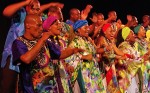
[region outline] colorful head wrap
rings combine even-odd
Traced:
[[[146,34],[146,38],[150,38],[150,30],[147,30]]]
[[[139,30],[141,26],[140,24],[134,28],[134,33],[137,34],[138,34]]]
[[[105,24],[104,24],[102,28],[102,30],[104,33],[107,29],[108,28],[112,25],[109,23]]]
[[[48,28],[52,25],[54,21],[58,19],[57,17],[53,16],[49,16],[43,23],[43,28],[44,30],[48,30]]]
[[[77,31],[78,28],[80,28],[85,25],[89,23],[88,22],[87,20],[79,20],[75,22],[73,26],[74,31]]]
[[[124,27],[122,30],[122,37],[125,41],[126,39],[130,33],[131,29],[128,27]]]

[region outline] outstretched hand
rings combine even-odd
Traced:
[[[97,15],[98,14],[94,13],[92,14],[92,18],[89,19],[94,23],[98,22],[97,21]]]
[[[86,19],[91,9],[93,8],[92,5],[87,5],[85,9],[81,11],[81,19],[84,20]]]
[[[85,9],[84,8],[84,13],[88,14],[93,7],[91,6],[93,5],[87,5]]]

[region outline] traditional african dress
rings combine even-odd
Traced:
[[[108,58],[109,62],[109,64],[105,64],[104,62],[104,64],[108,66],[109,68],[106,72],[106,76],[107,88],[107,92],[110,93],[120,93],[120,92],[117,79],[116,75],[116,71],[115,64],[114,63],[116,54],[115,54],[114,50],[110,50],[112,51],[107,51],[102,54],[102,56],[106,56],[104,57]],[[101,45],[102,48],[103,46],[103,48],[110,45],[110,40],[109,40],[104,37],[103,42]]]
[[[148,67],[150,60],[149,59],[145,61],[145,64],[144,61],[141,65],[141,68],[139,70],[141,71],[141,75],[140,73],[138,73],[140,78],[139,81],[140,79],[140,89],[144,92],[148,92],[148,76],[149,76],[147,72],[149,71],[147,70],[150,69],[149,67],[148,69],[149,66]],[[148,41],[147,43],[146,39],[141,39],[137,38],[136,41],[139,43],[136,45],[136,49],[140,52],[140,56],[142,56],[148,52]]]
[[[13,59],[13,64],[15,65],[19,65],[20,73],[20,79],[23,90],[23,92],[28,93],[59,93],[58,91],[58,87],[55,76],[55,71],[57,67],[53,64],[53,62],[55,59],[59,59],[60,54],[60,50],[59,46],[49,40],[41,49],[37,56],[36,57],[30,64],[26,64],[24,63],[20,60],[20,56],[30,50],[36,45],[37,41],[38,40],[29,40],[23,37],[18,37],[14,42],[12,47]]]
[[[72,73],[71,82],[72,84],[77,83],[76,80],[77,80],[79,85],[80,91],[82,93],[106,93],[103,86],[101,74],[98,68],[98,64],[95,58],[95,54],[96,52],[94,46],[85,38],[79,37],[81,36],[76,36],[74,40],[70,43],[69,47],[76,48],[74,47],[80,48],[85,50],[86,51],[80,54],[75,54],[67,58],[66,61],[67,62],[74,67],[74,72]],[[93,59],[91,60],[81,60],[80,57],[81,59],[81,54],[84,55],[91,54],[93,55]]]
[[[124,52],[126,54],[127,58],[126,60],[119,60],[119,63],[126,66],[127,67],[123,70],[120,70],[119,75],[120,73],[120,76],[125,80],[130,82],[126,83],[120,83],[119,86],[123,93],[125,92],[130,93],[135,93],[139,92],[139,80],[137,74],[137,72],[140,67],[142,63],[142,59],[140,57],[140,52],[136,50],[136,45],[138,44],[136,41],[132,47],[128,42],[125,41],[121,43],[118,48]]]

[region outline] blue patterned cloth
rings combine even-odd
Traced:
[[[73,25],[75,23],[70,20],[67,20],[66,23],[70,25]]]
[[[6,64],[7,61],[6,61],[9,55],[11,57],[10,60],[10,64],[9,68],[12,70],[14,70],[18,72],[19,72],[19,67],[17,66],[12,65],[12,51],[11,49],[13,41],[19,36],[23,35],[24,31],[24,22],[26,14],[26,12],[24,8],[20,9],[17,13],[17,17],[16,15],[12,20],[12,24],[10,28],[5,42],[4,49],[2,54],[1,67],[4,68]]]
[[[88,22],[87,20],[80,20],[76,21],[73,25],[74,32],[75,30],[76,32],[78,28],[80,28],[85,25],[89,23]]]

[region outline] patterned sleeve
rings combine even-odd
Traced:
[[[12,48],[13,62],[14,65],[19,65],[23,62],[20,60],[20,56],[27,52],[28,50],[25,44],[19,40],[16,39],[13,43]]]
[[[61,55],[60,46],[58,45],[53,42],[47,41],[48,46],[49,48],[51,59],[59,59],[60,55]]]
[[[66,58],[65,61],[67,63],[75,68],[77,67],[77,64],[78,66],[81,61],[82,61],[81,58],[82,55],[79,53],[75,53],[77,54],[74,54]],[[73,41],[72,41],[69,46],[70,48],[74,48],[77,47],[78,49],[78,45],[77,42]]]

